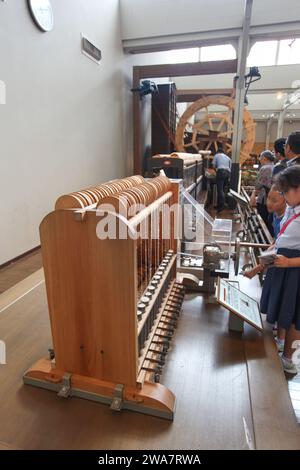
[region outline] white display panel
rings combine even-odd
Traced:
[[[259,308],[257,301],[250,297],[239,289],[238,287],[233,285],[230,281],[222,278],[218,278],[217,293],[216,297],[218,302],[219,303],[251,325],[260,330],[263,330],[263,326]]]

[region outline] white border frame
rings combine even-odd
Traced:
[[[230,281],[223,278],[218,277],[216,296],[217,302],[238,316],[249,324],[254,327],[260,331],[263,331],[263,324],[261,314],[259,308],[258,302],[243,292],[238,288],[230,284],[231,288],[238,290],[238,291],[243,293],[243,295],[250,299],[251,299],[251,301],[257,305],[258,313],[260,321],[260,325],[257,324],[250,320],[246,317],[236,310],[229,304],[220,299],[220,284],[221,280],[229,285]]]

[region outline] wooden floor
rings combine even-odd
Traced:
[[[7,343],[7,364],[0,367],[0,448],[43,449],[246,449],[300,449],[300,429],[297,425],[287,388],[287,383],[281,368],[271,332],[260,333],[250,327],[246,327],[244,337],[227,331],[228,315],[225,309],[216,305],[210,297],[188,295],[184,303],[182,316],[172,344],[161,381],[177,395],[177,406],[173,423],[127,411],[112,412],[107,406],[75,398],[61,400],[52,392],[23,385],[22,376],[25,370],[41,357],[47,355],[47,350],[51,345],[51,338],[44,282],[40,282],[14,303],[10,303],[0,314],[0,338]],[[253,279],[247,287],[256,289]],[[244,428],[248,429],[248,439]]]
[[[41,250],[39,249],[31,253],[16,261],[0,269],[0,294],[15,285],[19,282],[35,272],[42,267],[42,261]]]

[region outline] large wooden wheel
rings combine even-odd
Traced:
[[[235,100],[231,97],[219,95],[211,95],[199,99],[190,106],[182,115],[177,126],[175,141],[176,150],[180,152],[190,152],[194,153],[200,150],[210,150],[214,153],[218,147],[218,143],[222,143],[225,151],[230,155],[232,150],[233,120],[233,114],[235,106]],[[240,155],[240,163],[242,163],[250,157],[255,141],[255,124],[250,113],[245,106],[243,116],[243,137]],[[211,109],[217,105],[226,108],[221,111],[215,112]],[[200,118],[198,122],[194,123],[194,117],[196,113],[200,113]]]

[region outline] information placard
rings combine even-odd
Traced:
[[[231,281],[222,278],[218,278],[217,293],[217,301],[222,305],[232,312],[240,317],[248,323],[261,331],[263,330],[263,326],[259,308],[258,302],[240,290],[238,286],[231,283]]]

